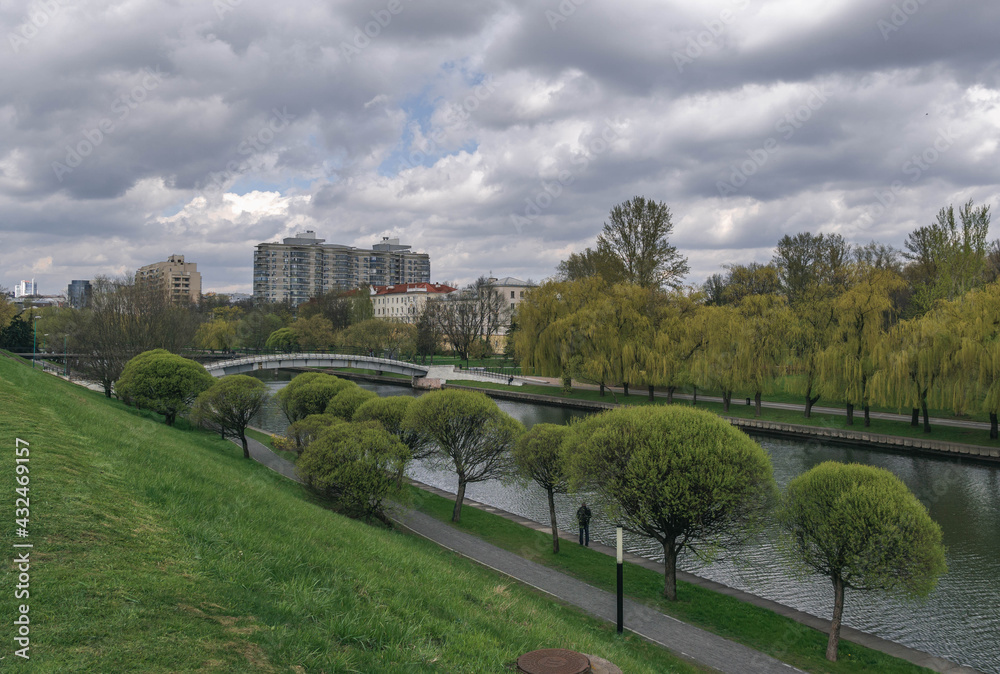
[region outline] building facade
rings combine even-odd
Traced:
[[[36,284],[34,278],[30,281],[23,280],[14,287],[14,298],[20,298],[34,296],[38,294]]]
[[[196,263],[186,263],[183,255],[172,255],[164,262],[157,262],[140,268],[136,273],[136,283],[160,288],[174,304],[198,303],[201,295],[201,276],[197,269]]]
[[[92,292],[91,284],[89,280],[72,280],[68,286],[67,291],[67,298],[69,306],[76,309],[81,309],[85,308],[89,305]]]
[[[370,250],[336,244],[327,244],[324,239],[317,238],[314,231],[309,230],[285,239],[280,243],[261,243],[256,246],[254,257],[253,293],[255,299],[270,302],[288,301],[295,306],[327,291],[344,291],[364,285],[375,286],[430,282],[430,262],[428,254],[411,252],[409,245],[400,245],[399,240],[385,237]]]
[[[525,281],[512,277],[497,278],[491,277],[488,280],[495,290],[500,293],[506,304],[508,304],[510,311],[509,315],[512,316],[517,306],[525,297],[527,291],[538,286],[530,281]],[[500,334],[506,334],[509,325],[504,325]]]
[[[416,323],[425,308],[429,297],[442,297],[451,293],[456,292],[456,288],[442,284],[418,283],[404,283],[385,286],[372,286],[370,293],[375,318],[394,320],[407,323]]]

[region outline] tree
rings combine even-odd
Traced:
[[[958,223],[951,205],[940,210],[934,223],[911,232],[905,244],[904,257],[911,262],[905,270],[914,288],[913,301],[916,315],[932,309],[935,302],[941,299],[953,300],[974,288],[980,287],[986,282],[987,266],[987,239],[991,217],[989,206],[974,207],[972,199],[960,208]]]
[[[286,436],[294,441],[294,449],[301,455],[305,448],[315,440],[323,430],[336,423],[340,423],[344,420],[332,415],[324,414],[311,414],[289,425],[286,431]]]
[[[17,307],[7,299],[5,288],[0,287],[0,334],[19,313]]]
[[[735,365],[737,375],[742,387],[753,393],[755,402],[755,415],[759,417],[761,413],[761,394],[770,388],[783,363],[792,317],[783,297],[775,295],[748,295],[741,300],[738,306],[739,320]]]
[[[878,349],[894,318],[892,294],[904,286],[902,279],[892,271],[855,263],[851,267],[852,286],[834,301],[835,321],[831,343],[821,357],[821,387],[825,394],[846,401],[847,423],[852,425],[855,405],[863,406],[866,427],[870,425],[871,381],[879,367]]]
[[[238,330],[238,322],[224,319],[218,318],[204,323],[199,326],[195,335],[195,345],[203,349],[229,351],[236,345]]]
[[[363,389],[355,384],[344,388],[331,398],[323,413],[349,421],[354,415],[357,409],[363,404],[378,397],[376,393]]]
[[[211,387],[199,394],[195,402],[199,415],[217,426],[223,435],[228,434],[240,438],[245,458],[250,458],[246,434],[246,429],[263,407],[269,397],[268,389],[263,382],[253,377],[238,374],[225,376],[214,382]]]
[[[708,560],[715,550],[731,548],[744,541],[761,526],[775,492],[770,460],[760,445],[713,413],[681,406],[648,406],[617,409],[589,417],[572,426],[577,449],[570,457],[571,484],[576,488],[584,487],[596,492],[609,518],[634,533],[655,538],[664,549],[664,597],[676,601],[676,562],[679,553],[686,549]]]
[[[290,329],[295,336],[295,340],[301,349],[308,351],[318,349],[327,349],[335,344],[335,336],[333,330],[333,325],[331,321],[319,315],[315,315],[306,319],[300,318],[290,325]]]
[[[581,253],[572,253],[568,259],[561,261],[557,267],[557,276],[559,281],[574,281],[593,278],[600,279],[609,286],[625,281],[625,271],[621,260],[607,250],[600,252],[587,248]]]
[[[417,319],[415,342],[415,350],[421,359],[421,364],[425,363],[429,355],[433,364],[433,358],[442,340],[442,334],[440,329],[431,312],[424,310]]]
[[[435,445],[424,438],[419,434],[406,428],[403,422],[415,398],[408,396],[386,396],[368,400],[360,405],[355,412],[352,420],[358,422],[377,421],[390,433],[395,436],[409,448],[412,459],[417,460],[428,458],[436,449]]]
[[[162,349],[156,349],[142,353],[128,361],[115,385],[115,390],[119,396],[140,408],[149,409],[164,415],[167,425],[173,425],[177,415],[187,410],[199,394],[213,385],[216,380],[200,364]]]
[[[836,661],[839,641],[845,587],[863,591],[881,590],[925,597],[933,588],[938,576],[946,571],[941,529],[930,517],[927,510],[895,475],[884,469],[861,465],[825,462],[790,481],[777,517],[788,534],[788,543],[793,559],[809,571],[829,577],[834,587],[834,605],[826,655],[828,661]]]
[[[486,277],[481,277],[461,291],[428,300],[425,310],[429,312],[441,332],[447,339],[453,351],[462,359],[468,359],[470,349],[477,340],[484,339],[488,341],[509,323],[511,314],[508,302]]]
[[[975,290],[965,295],[958,303],[957,329],[960,345],[955,357],[954,367],[965,375],[963,379],[972,386],[956,386],[952,388],[954,404],[968,408],[977,407],[990,416],[990,439],[998,439],[998,413],[1000,409],[1000,283],[993,282],[979,290]]]
[[[296,332],[289,327],[283,327],[272,332],[268,337],[265,343],[265,347],[269,350],[275,350],[289,352],[299,349],[298,336]]]
[[[814,301],[817,289],[823,289],[834,294],[844,289],[847,278],[847,266],[850,260],[850,248],[841,235],[837,234],[816,235],[806,232],[793,236],[785,235],[778,243],[771,263],[776,270],[779,282],[790,306],[797,307],[804,302]]]
[[[550,424],[536,424],[518,440],[513,449],[513,459],[518,474],[523,478],[532,480],[546,491],[548,501],[554,553],[559,553],[559,540],[554,499],[554,493],[566,493],[568,489],[568,478],[563,457],[562,444],[571,433],[569,426]]]
[[[774,266],[754,262],[744,265],[737,264],[725,265],[727,273],[722,283],[721,296],[715,303],[720,304],[738,304],[748,297],[763,295],[774,295],[779,293],[781,289],[778,273]],[[710,277],[710,292],[717,293],[717,289],[711,286],[715,281]]]
[[[30,352],[33,344],[33,332],[30,323],[32,319],[29,310],[13,317],[9,322],[0,332],[0,348],[15,352]],[[108,384],[108,392],[111,384]]]
[[[737,308],[731,305],[705,307],[702,311],[698,327],[703,341],[703,347],[696,352],[692,362],[692,374],[694,383],[699,386],[719,391],[723,399],[724,411],[728,412],[734,392],[742,382],[738,368],[738,360],[740,353],[742,334],[741,317]]]
[[[374,518],[390,525],[383,504],[385,499],[400,492],[402,485],[400,478],[409,459],[408,450],[400,441],[375,423],[361,423],[339,422],[324,430],[303,452],[297,463],[297,470],[309,487],[333,499],[347,514],[366,519]]]
[[[512,469],[511,449],[524,429],[523,425],[502,411],[492,399],[479,392],[455,390],[443,390],[428,393],[416,399],[408,411],[403,423],[404,430],[415,433],[425,442],[437,444],[437,451],[430,457],[432,461],[453,468],[458,478],[458,487],[452,521],[459,522],[467,484],[508,476]]]
[[[345,389],[358,387],[354,382],[324,373],[311,372],[298,375],[274,395],[290,424],[311,415],[324,413],[328,404],[333,397]]]
[[[673,228],[670,211],[666,204],[638,196],[612,208],[609,217],[597,242],[597,251],[600,255],[613,257],[620,261],[625,281],[646,288],[679,287],[681,280],[689,271],[687,260],[677,252],[676,248],[667,242]]]
[[[675,292],[667,297],[667,303],[662,309],[654,337],[641,351],[642,366],[646,372],[650,387],[650,400],[653,401],[653,386],[666,388],[668,405],[673,402],[673,394],[677,388],[691,381],[692,377],[691,368],[692,360],[705,343],[704,332],[701,327],[704,322],[704,312],[700,311],[699,301],[703,296],[696,292],[689,293]]]
[[[237,344],[242,348],[257,351],[263,350],[266,346],[268,338],[272,333],[283,327],[281,318],[275,314],[266,312],[260,308],[255,308],[241,318],[237,327]]]

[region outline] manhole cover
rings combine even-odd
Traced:
[[[543,649],[527,653],[518,658],[517,663],[519,671],[525,674],[585,674],[590,672],[590,663],[587,657],[577,652],[565,649]]]

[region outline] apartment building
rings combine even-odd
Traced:
[[[135,274],[136,283],[157,287],[163,290],[171,301],[178,304],[196,303],[200,300],[201,292],[201,276],[197,269],[196,263],[186,263],[183,255],[171,255],[166,261],[155,263],[141,267]]]
[[[404,283],[385,286],[374,286],[369,290],[374,312],[374,317],[415,324],[425,308],[429,297],[442,297],[456,291],[456,288],[443,284],[417,283]]]
[[[525,281],[512,277],[497,278],[491,277],[488,280],[495,290],[499,292],[509,306],[512,315],[517,306],[524,298],[527,291],[538,286],[530,281]]]
[[[369,250],[337,244],[327,244],[310,229],[278,243],[261,243],[256,246],[254,257],[253,293],[255,299],[272,302],[287,301],[297,305],[323,293],[333,290],[347,290],[364,285],[375,286],[430,282],[430,262],[428,254],[412,252],[409,245],[401,245],[398,239],[385,237]]]
[[[69,305],[73,308],[77,309],[81,309],[85,308],[89,305],[92,294],[92,286],[90,280],[72,280],[67,288],[67,296]]]

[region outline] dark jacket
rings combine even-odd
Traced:
[[[576,515],[578,522],[581,527],[584,527],[588,525],[591,519],[592,515],[591,511],[584,503],[577,511]]]

